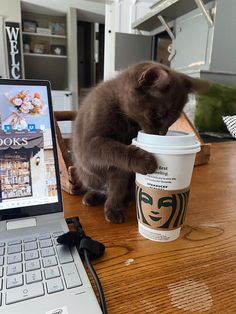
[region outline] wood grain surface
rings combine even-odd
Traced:
[[[104,221],[103,206],[93,207],[85,207],[81,202],[81,197],[63,193],[65,216],[71,216],[78,215],[87,234],[95,239],[104,243],[106,247],[104,256],[98,260],[94,261],[94,266],[103,285],[110,314],[177,313],[217,313],[221,314],[236,313],[236,174],[236,141],[217,143],[212,144],[211,159],[209,164],[195,167],[192,180],[190,197],[186,220],[182,229],[180,239],[169,243],[159,243],[148,240],[139,235],[134,204],[129,208],[128,223],[116,225]]]

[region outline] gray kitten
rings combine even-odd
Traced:
[[[101,83],[90,92],[79,109],[75,122],[73,136],[73,148],[74,164],[77,169],[77,176],[81,184],[81,191],[85,192],[83,203],[89,206],[96,205],[105,201],[105,219],[114,223],[124,223],[127,217],[127,208],[134,195],[134,173],[149,174],[155,172],[158,163],[152,154],[141,149],[131,145],[132,139],[137,136],[138,131],[142,129],[147,133],[165,135],[169,128],[179,117],[188,98],[188,93],[207,91],[209,84],[205,81],[189,77],[181,73],[176,72],[161,64],[153,62],[144,62],[132,66],[121,72],[113,79]]]

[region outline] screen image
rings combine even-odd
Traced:
[[[58,196],[52,136],[50,124],[50,119],[47,88],[46,86],[38,86],[24,85],[20,86],[12,85],[0,85],[0,210],[21,207],[58,202]]]

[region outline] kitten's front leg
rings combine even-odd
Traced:
[[[124,171],[119,169],[114,168],[109,171],[108,182],[107,199],[105,203],[105,217],[107,221],[114,223],[124,223],[127,219],[127,208],[129,205],[130,198],[133,194],[134,190],[133,184],[131,184],[131,180],[133,182],[134,178],[132,173]],[[130,190],[132,187],[132,191]]]
[[[92,161],[94,165],[101,167],[114,167],[130,172],[137,172],[143,174],[151,174],[156,170],[157,166],[157,162],[155,156],[150,153],[139,148],[133,145],[126,145],[116,141],[107,138],[97,137],[92,140],[87,148],[88,149],[87,154],[88,156],[92,156]]]

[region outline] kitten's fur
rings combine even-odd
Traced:
[[[167,130],[179,117],[186,102],[188,93],[198,91],[205,91],[208,87],[208,83],[198,79],[191,78],[183,74],[176,72],[161,64],[152,62],[146,62],[131,66],[127,69],[118,74],[116,78],[101,83],[88,94],[79,110],[75,123],[73,138],[73,152],[78,178],[87,192],[83,198],[83,203],[89,206],[98,204],[105,200],[105,218],[109,221],[115,223],[121,223],[125,221],[127,215],[126,210],[133,196],[134,188],[134,173],[150,174],[154,172],[157,167],[157,162],[152,154],[130,144],[133,138],[137,136],[138,131],[142,129],[147,133],[158,134],[166,134]]]

